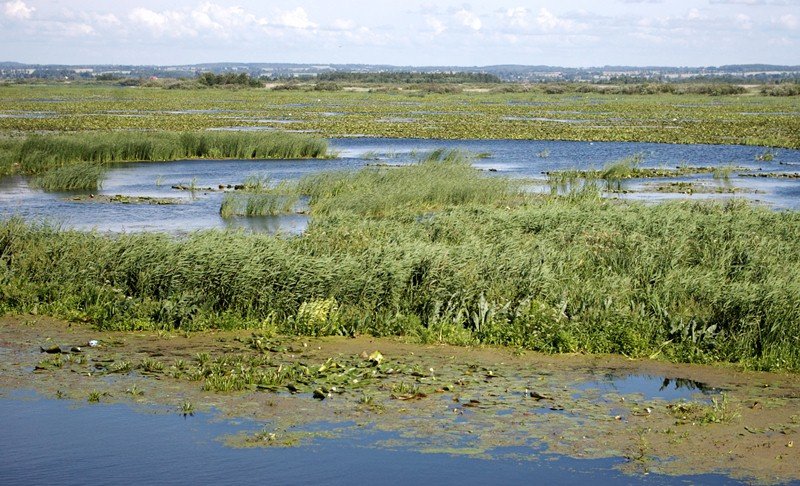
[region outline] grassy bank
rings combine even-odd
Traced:
[[[282,132],[256,133],[236,132],[92,132],[79,134],[45,135],[41,134],[20,138],[3,140],[0,144],[0,176],[15,173],[40,176],[36,183],[48,190],[84,188],[96,188],[105,167],[110,163],[132,161],[163,161],[198,158],[243,159],[299,159],[327,157],[327,141],[316,137]]]
[[[44,313],[92,322],[104,329],[172,328],[187,329],[249,327],[309,335],[369,333],[409,335],[426,342],[496,343],[552,352],[621,353],[632,356],[660,356],[688,362],[730,361],[767,369],[800,370],[800,213],[767,211],[738,202],[716,203],[623,204],[599,198],[591,185],[566,197],[538,197],[522,194],[511,181],[485,177],[457,155],[441,153],[422,164],[405,168],[365,169],[357,174],[329,174],[302,179],[295,190],[309,197],[313,223],[302,237],[288,238],[232,232],[206,231],[179,238],[156,234],[101,235],[48,228],[13,220],[0,223],[0,293],[3,311]]]

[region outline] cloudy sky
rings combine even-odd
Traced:
[[[742,63],[800,64],[800,0],[539,0],[495,0],[487,2],[392,0],[265,0],[173,0],[169,2],[150,0],[0,0],[0,60],[34,63],[177,64],[224,61],[247,62],[352,63],[407,65],[438,65],[543,64],[565,66],[638,65],[703,66]]]

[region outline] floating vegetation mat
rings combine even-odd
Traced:
[[[379,432],[370,446],[394,449],[400,447],[428,453],[462,455],[485,459],[539,460],[557,454],[580,458],[623,458],[618,467],[628,473],[694,474],[721,473],[758,482],[782,482],[800,479],[791,457],[800,433],[800,382],[795,375],[741,373],[730,369],[631,360],[613,357],[551,356],[492,348],[429,346],[387,339],[282,337],[268,333],[244,331],[187,334],[99,332],[88,327],[32,316],[0,318],[4,339],[0,348],[0,388],[33,388],[45,395],[89,403],[128,402],[167,405],[178,415],[188,416],[213,409],[229,417],[247,417],[260,425],[224,439],[234,447],[291,447],[359,433]]]

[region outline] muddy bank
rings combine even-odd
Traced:
[[[549,356],[506,349],[424,346],[395,340],[364,337],[312,339],[270,336],[256,332],[160,333],[98,333],[90,328],[38,316],[0,318],[0,389],[31,388],[47,396],[83,401],[153,403],[174,407],[175,414],[214,409],[229,417],[249,417],[265,423],[262,432],[229,437],[226,442],[235,446],[291,446],[363,426],[397,433],[399,438],[379,446],[403,445],[431,453],[467,454],[487,458],[497,457],[503,448],[512,447],[522,461],[548,452],[588,458],[625,457],[625,470],[632,473],[695,474],[721,472],[735,477],[767,483],[800,480],[796,461],[800,435],[800,376],[747,372],[728,368],[629,360],[613,356]],[[303,427],[323,422],[331,425],[319,430]]]

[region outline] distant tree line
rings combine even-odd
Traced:
[[[486,73],[457,72],[449,73],[393,72],[366,72],[362,73],[344,72],[319,73],[317,79],[322,82],[372,83],[391,83],[406,84],[429,83],[476,83],[491,84],[504,82],[498,76]]]
[[[229,73],[215,74],[211,72],[204,72],[198,76],[197,80],[199,84],[210,87],[217,86],[224,86],[228,85],[256,87],[263,86],[260,80],[252,78],[248,73]]]

